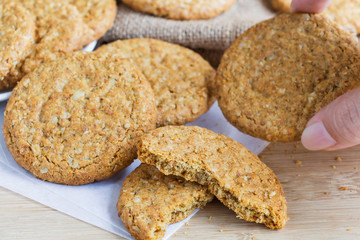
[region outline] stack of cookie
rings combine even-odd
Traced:
[[[13,61],[5,71],[2,82],[23,77],[14,89],[5,111],[3,131],[8,148],[17,163],[40,179],[60,184],[79,185],[107,179],[131,164],[137,156],[146,164],[158,166],[160,171],[148,165],[143,165],[127,178],[118,203],[119,215],[132,234],[140,239],[157,239],[164,235],[167,224],[185,219],[195,208],[202,207],[215,196],[244,219],[264,224],[271,228],[282,228],[287,221],[285,196],[278,179],[259,159],[240,144],[224,136],[196,127],[162,127],[170,125],[183,125],[195,120],[209,109],[215,100],[215,71],[200,55],[186,48],[154,39],[134,39],[115,42],[104,46],[93,53],[72,52],[101,35],[89,17],[93,12],[80,2],[62,2],[50,4],[47,0],[30,1],[8,2],[3,5],[5,12],[23,10],[23,16],[33,20],[27,22],[17,18],[7,21],[8,15],[4,15],[2,23],[10,29],[6,41],[15,44],[8,49],[21,48],[22,52],[13,51],[5,56]],[[158,154],[165,157],[158,162],[148,151],[164,151]],[[10,24],[18,26],[22,33],[11,31]],[[65,18],[65,12],[72,10],[73,16]],[[76,17],[77,8],[83,10],[82,16]],[[153,138],[163,142],[153,145]],[[70,24],[68,28],[63,27],[62,22]],[[144,135],[157,127],[161,128]],[[21,39],[30,40],[22,43]],[[224,181],[226,175],[231,177]],[[79,33],[83,38],[77,38]],[[165,176],[171,174],[179,176]],[[88,34],[83,33],[84,28]]]
[[[84,46],[95,40],[99,39],[112,26],[116,13],[116,0],[64,0],[3,0],[0,6],[0,26],[1,31],[0,52],[0,90],[14,87],[21,78],[32,71],[40,65],[58,58],[66,53],[81,49]]]
[[[201,128],[191,127],[162,127],[169,125],[183,125],[194,120],[207,111],[214,102],[215,71],[200,55],[186,48],[154,39],[133,39],[120,41],[105,45],[92,53],[80,52],[66,54],[53,61],[44,63],[23,78],[14,89],[5,111],[4,132],[6,143],[16,162],[38,178],[51,182],[72,185],[79,185],[107,179],[132,163],[137,156],[146,164],[160,165],[151,161],[145,152],[152,149],[166,150],[162,172],[145,164],[133,172],[126,180],[118,203],[119,215],[132,234],[140,239],[157,239],[164,235],[167,224],[185,219],[196,208],[202,207],[213,198],[213,194],[244,219],[266,224],[269,228],[282,228],[287,219],[285,198],[282,188],[273,172],[264,165],[259,159],[240,144],[226,137]],[[181,165],[179,152],[195,153],[184,157],[190,160],[197,156],[214,156],[214,160],[204,158],[198,173],[180,174],[168,171],[166,166],[173,166],[170,156],[178,156],[175,162]],[[155,134],[157,139],[166,141],[158,146],[145,146],[146,139]],[[234,179],[234,183],[216,182],[228,174]],[[177,142],[172,143],[180,132],[184,135]],[[147,135],[143,135],[157,127],[161,127]],[[207,179],[195,179],[195,176],[203,176]],[[179,176],[164,176],[172,173]],[[245,187],[240,192],[238,185]],[[236,166],[232,172],[230,165]],[[210,168],[211,172],[203,173]]]
[[[340,95],[360,85],[357,79],[360,69],[360,49],[353,35],[322,15],[296,14],[284,14],[254,26],[238,38],[226,52],[217,73],[200,55],[186,48],[154,39],[134,39],[118,41],[101,47],[93,53],[72,52],[101,35],[108,21],[94,23],[92,15],[110,14],[105,9],[95,14],[92,8],[80,1],[38,5],[47,1],[15,1],[5,1],[1,22],[5,33],[1,73],[4,80],[24,76],[14,89],[6,109],[3,129],[7,145],[17,163],[38,178],[60,184],[79,185],[107,179],[131,164],[137,156],[144,163],[125,180],[117,206],[120,217],[130,232],[138,239],[157,239],[162,237],[168,224],[184,219],[193,209],[205,206],[215,196],[242,219],[263,224],[272,229],[282,228],[288,219],[285,196],[279,181],[272,171],[245,147],[229,138],[202,128],[180,126],[195,120],[209,109],[217,98],[225,117],[240,130],[253,136],[272,141],[297,141],[308,120],[320,108]],[[83,12],[82,16],[64,18],[64,9]],[[69,28],[60,27],[60,21],[74,22]],[[35,9],[47,9],[47,15],[42,10],[30,12],[31,6]],[[78,31],[82,37],[78,39],[74,32]],[[54,18],[47,17],[51,11]],[[28,17],[31,21],[23,21]]]
[[[215,76],[215,70],[196,53],[180,46],[153,39],[131,39],[105,45],[92,53],[78,52],[68,54],[58,59],[41,65],[22,79],[14,89],[5,111],[4,132],[8,147],[17,162],[40,179],[61,184],[78,185],[104,180],[130,165],[136,157],[136,144],[140,136],[154,128],[169,125],[183,125],[196,119],[210,108],[214,101],[209,87]]]
[[[127,177],[121,190],[117,207],[120,217],[131,234],[137,239],[159,239],[164,236],[167,224],[186,218],[194,208],[203,207],[208,202],[212,200],[212,194],[216,196],[221,202],[235,212],[239,218],[252,222],[261,223],[272,229],[281,229],[287,222],[287,207],[283,189],[274,173],[255,155],[239,143],[230,138],[203,128],[192,126],[168,126],[156,129],[143,136],[138,145],[138,158],[144,163]]]
[[[281,229],[287,222],[287,207],[283,189],[274,173],[252,153],[239,143],[229,138],[202,128],[180,126],[195,120],[209,109],[217,98],[220,107],[227,119],[240,130],[250,135],[271,141],[294,141],[299,139],[307,122],[320,108],[342,94],[360,85],[360,48],[354,36],[323,15],[295,14],[284,14],[256,25],[240,36],[225,53],[217,73],[200,55],[186,48],[154,39],[133,39],[119,41],[105,45],[92,53],[74,52],[102,35],[111,26],[116,10],[114,0],[103,1],[5,0],[1,7],[0,23],[1,27],[0,70],[1,88],[12,87],[21,79],[14,89],[5,111],[3,131],[8,148],[18,164],[40,179],[60,184],[79,185],[107,179],[131,164],[137,156],[144,163],[125,179],[117,206],[120,217],[131,234],[138,239],[160,239],[164,234],[168,224],[182,220],[196,208],[203,207],[215,196],[242,219],[263,224],[272,229]],[[234,0],[209,2],[197,1],[187,1],[195,5],[199,8],[183,6],[176,11],[170,1],[157,8],[154,1],[123,1],[136,9],[158,15],[178,19],[190,19],[196,10],[201,19],[211,17],[227,9]]]
[[[226,52],[217,73],[216,80],[209,82],[211,93],[215,95],[226,118],[235,126],[245,133],[267,140],[288,142],[298,140],[307,122],[319,109],[339,96],[360,85],[358,78],[360,69],[360,49],[356,37],[342,28],[330,19],[323,15],[295,14],[284,14],[254,26],[238,38]],[[119,196],[118,207],[119,215],[128,229],[136,239],[157,239],[164,235],[166,225],[179,219],[179,210],[185,218],[194,206],[201,207],[211,200],[209,192],[231,209],[242,219],[264,224],[270,228],[277,229],[283,227],[287,220],[285,197],[280,184],[273,172],[254,155],[238,143],[226,137],[198,127],[167,126],[153,130],[142,136],[138,146],[138,157],[142,162],[154,166],[142,165],[127,178]],[[165,204],[169,199],[173,199],[172,204]],[[162,194],[156,193],[158,188],[162,190]],[[185,197],[179,197],[176,193],[182,193]]]

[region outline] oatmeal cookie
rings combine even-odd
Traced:
[[[217,94],[219,105],[225,117],[237,128],[247,134],[270,141],[290,142],[300,140],[303,131],[307,123],[316,112],[336,98],[350,90],[360,85],[359,77],[360,73],[360,50],[356,37],[333,22],[323,15],[299,14],[282,14],[254,26],[237,38],[231,46],[225,53],[218,69],[216,83],[218,90]]]
[[[237,0],[194,0],[190,1],[186,0],[123,0],[123,3],[138,11],[155,15],[160,17],[164,17],[169,19],[180,20],[192,20],[207,19],[212,18],[228,10]]]
[[[49,61],[54,60],[65,53],[74,51],[81,48],[81,41],[83,34],[83,23],[82,18],[75,6],[70,5],[67,1],[57,0],[12,0],[15,2],[20,3],[28,10],[31,15],[36,27],[35,34],[35,43],[30,49],[26,58],[21,60],[13,71],[12,70],[4,80],[6,82],[6,86],[0,86],[1,89],[12,87],[25,75],[33,70],[40,65]]]
[[[31,16],[29,12],[17,2],[9,0],[4,0],[0,5],[0,36],[1,34],[0,43],[0,89],[5,89],[8,85],[7,81],[4,79],[9,73],[17,64],[21,59],[23,59],[26,53],[34,42],[35,34],[35,25]]]
[[[157,126],[172,125],[182,125],[193,121],[208,110],[214,102],[214,98],[211,95],[210,82],[212,82],[215,76],[215,72],[208,62],[206,61],[198,54],[189,49],[177,45],[154,39],[132,39],[128,40],[117,41],[103,46],[94,52],[104,57],[109,56],[117,56],[125,58],[131,58],[132,63],[143,73],[150,83],[153,89],[155,95],[158,114]]]
[[[143,75],[130,65],[127,60],[116,58],[101,59],[93,54],[82,52],[77,52],[52,62],[44,64],[22,79],[14,89],[6,108],[3,129],[7,146],[17,163],[38,178],[52,182],[71,185],[79,185],[107,179],[130,164],[136,157],[136,146],[139,136],[154,128],[156,123],[156,109],[154,96],[150,86]]]
[[[71,4],[75,6],[82,16],[84,24],[84,32],[82,40],[82,45],[85,46],[94,41],[102,37],[106,32],[106,31],[110,29],[114,22],[117,10],[116,0],[69,0]]]

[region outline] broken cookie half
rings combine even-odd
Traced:
[[[138,147],[138,158],[144,163],[155,166],[166,175],[170,174],[183,177],[187,180],[197,182],[205,186],[225,205],[235,212],[239,218],[249,221],[263,224],[272,229],[282,229],[288,220],[287,211],[287,206],[284,193],[279,181],[273,171],[260,161],[258,157],[242,145],[234,140],[230,138],[203,128],[193,126],[189,127],[183,126],[169,126],[156,129],[143,136]]]
[[[208,202],[212,201],[213,196],[207,188],[197,183],[188,181],[180,177],[170,175],[166,176],[154,167],[146,164],[142,164],[129,175],[125,180],[122,187],[117,205],[119,216],[128,230],[135,239],[150,240],[161,239],[165,234],[167,225],[183,220],[187,217],[197,208],[204,207]]]

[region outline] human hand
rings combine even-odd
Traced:
[[[307,126],[302,135],[302,142],[305,147],[310,150],[335,150],[349,147],[360,144],[360,88],[357,88],[341,96],[323,108],[308,122]],[[331,1],[329,0],[293,0],[291,6],[294,12],[309,12],[313,13],[322,12],[328,6]]]
[[[305,147],[310,150],[337,150],[346,148],[360,144],[360,88],[357,88],[339,97],[323,108],[308,122],[307,126],[302,135],[302,142]]]
[[[329,4],[330,4],[331,0],[293,0],[291,4],[291,7],[292,11],[296,12],[300,12],[317,13],[324,11]]]

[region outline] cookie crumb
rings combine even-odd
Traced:
[[[186,221],[185,226],[189,226],[189,223],[187,222]]]
[[[209,216],[208,219],[211,220],[212,220],[212,216]]]
[[[270,151],[273,151],[273,148],[269,147],[266,148]]]
[[[301,167],[302,167],[302,161],[298,160],[294,163],[297,163],[295,164]]]
[[[341,162],[342,160],[342,158],[338,156],[337,158],[336,156],[336,161]]]
[[[225,230],[220,229],[222,230],[219,230],[219,232],[223,232]]]
[[[336,169],[336,166],[334,165],[331,166],[333,167],[331,168]]]
[[[295,175],[298,177],[299,177],[302,175],[300,174]]]
[[[264,159],[264,155],[260,155],[260,158],[263,159]]]
[[[358,170],[358,167],[354,167],[354,170]]]
[[[324,192],[325,195],[329,195],[329,192]]]
[[[340,187],[339,190],[343,191],[348,190],[348,187]]]
[[[299,147],[299,144],[296,144],[295,147],[297,149],[299,149],[300,145]]]
[[[351,231],[350,227],[349,229],[348,227],[347,231]]]

